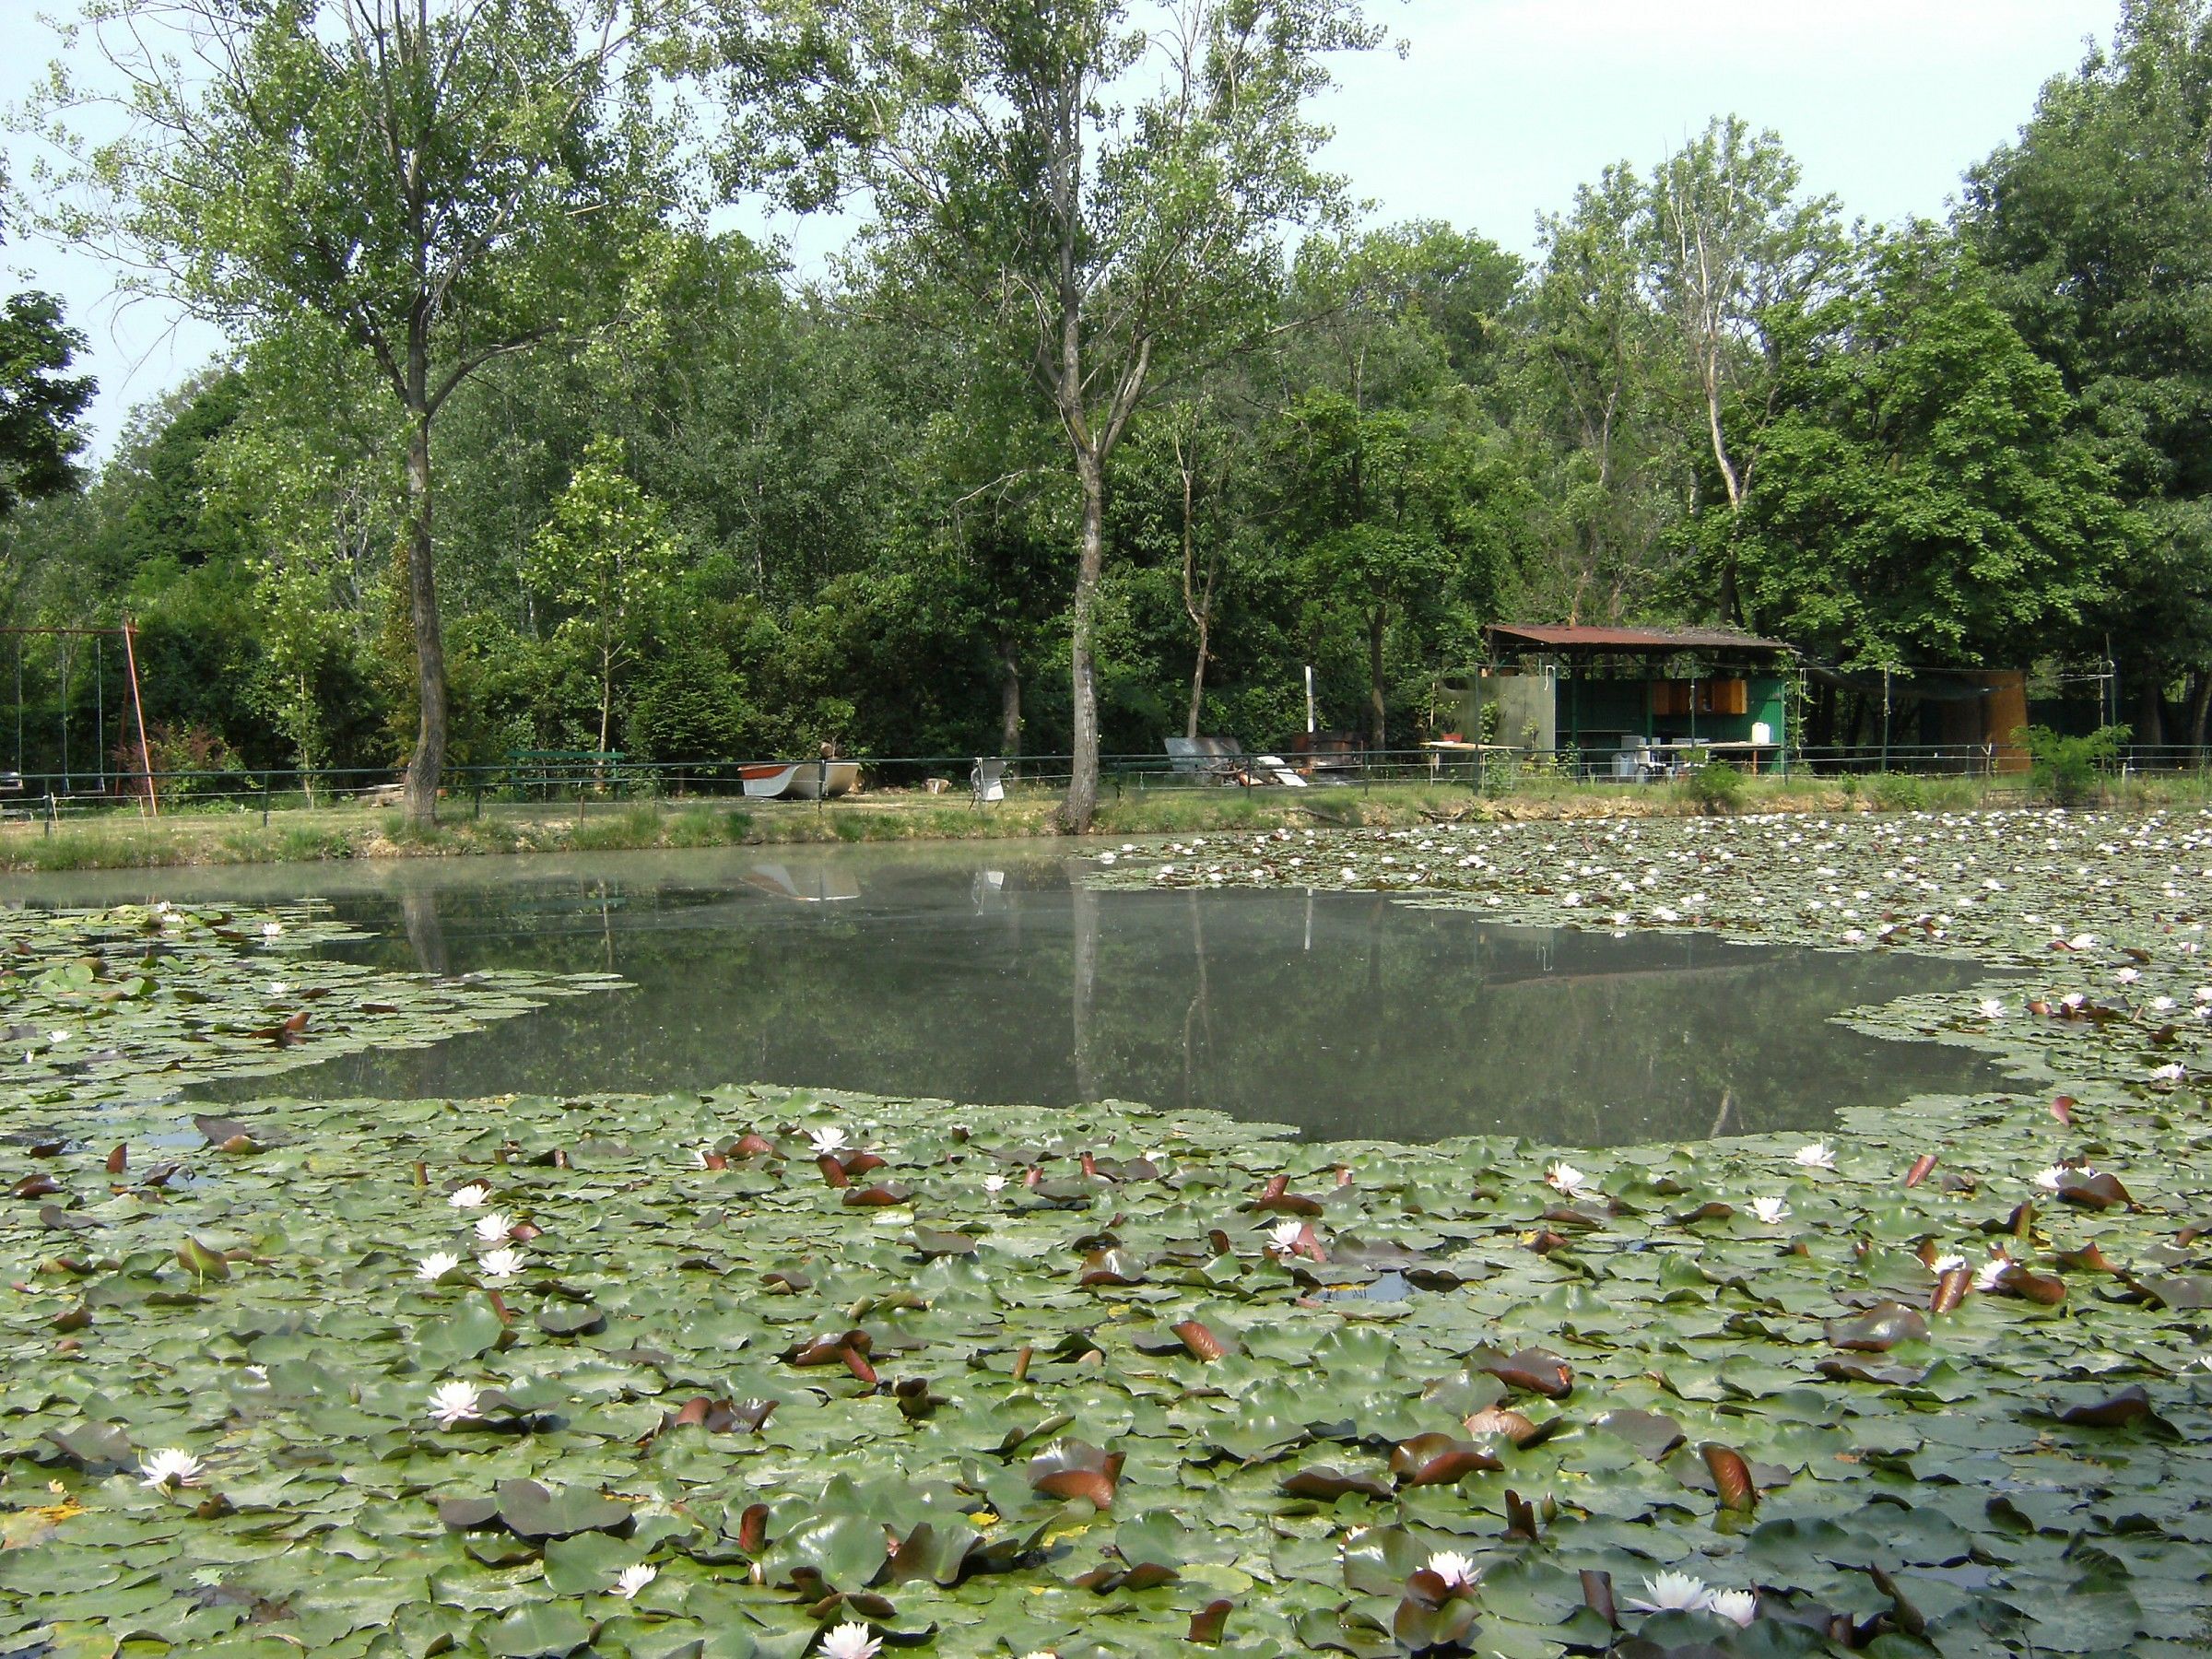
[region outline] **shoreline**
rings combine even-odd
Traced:
[[[1651,819],[1771,813],[1815,814],[1959,809],[2028,802],[2023,779],[1918,778],[1892,773],[1862,786],[1856,782],[1748,779],[1719,802],[1679,785],[1625,789],[1571,783],[1488,796],[1459,784],[1388,782],[1303,791],[1181,788],[1128,792],[1102,802],[1088,837],[1065,836],[1053,820],[1057,791],[1024,791],[984,808],[903,792],[858,796],[823,809],[789,804],[665,800],[541,806],[500,803],[420,829],[389,810],[354,806],[279,809],[265,821],[257,811],[182,811],[157,820],[114,816],[53,823],[40,819],[0,827],[0,874],[720,847],[1020,839],[1062,839],[1079,845],[1103,838],[1277,829],[1394,829],[1431,823]],[[2124,779],[2117,806],[2144,807],[2206,798],[2200,780]]]

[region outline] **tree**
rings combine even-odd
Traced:
[[[1724,498],[1725,512],[1700,536],[1717,570],[1712,603],[1723,622],[1739,619],[1734,537],[1757,461],[1759,423],[1769,410],[1779,364],[1768,320],[1776,307],[1816,296],[1843,252],[1832,197],[1800,195],[1800,171],[1771,131],[1754,135],[1740,118],[1713,119],[1703,134],[1662,163],[1653,176],[1641,229],[1648,291],[1681,364],[1685,402],[1693,412]]]
[[[1546,218],[1541,227],[1544,257],[1530,293],[1522,381],[1546,447],[1559,456],[1554,483],[1558,532],[1551,539],[1551,559],[1535,582],[1537,604],[1572,624],[1590,612],[1616,621],[1636,601],[1647,597],[1659,573],[1653,563],[1680,484],[1658,394],[1667,364],[1659,319],[1642,294],[1640,229],[1648,197],[1642,182],[1626,164],[1606,168],[1597,184],[1581,187],[1571,214]]]
[[[405,563],[418,722],[405,787],[410,815],[432,818],[449,733],[446,675],[434,561],[432,429],[448,398],[484,363],[604,319],[653,246],[653,233],[673,192],[667,133],[649,106],[640,41],[612,0],[273,0],[245,7],[218,0],[94,0],[81,28],[123,89],[112,95],[77,92],[58,65],[53,101],[65,112],[93,102],[119,103],[130,125],[119,139],[77,148],[73,182],[92,191],[92,209],[56,208],[49,221],[61,233],[110,249],[139,288],[158,292],[248,339],[293,331],[371,360],[404,421],[408,508]]]
[[[1157,28],[1132,23],[1128,0],[793,0],[794,25],[776,49],[748,46],[738,53],[741,88],[787,76],[794,52],[815,65],[811,96],[784,100],[786,148],[771,164],[794,170],[810,149],[867,188],[876,215],[868,247],[927,308],[960,304],[1027,372],[1061,428],[1079,494],[1071,628],[1074,770],[1062,819],[1069,830],[1088,829],[1099,793],[1099,725],[1095,640],[1110,466],[1131,418],[1159,382],[1254,336],[1264,325],[1281,228],[1315,219],[1340,203],[1340,183],[1313,166],[1324,135],[1305,106],[1328,81],[1323,55],[1373,43],[1356,0],[1172,0]]]
[[[2030,346],[2057,369],[2077,403],[2076,423],[2112,468],[2141,534],[2101,618],[2141,688],[2136,738],[2151,745],[2163,740],[2163,686],[2177,674],[2192,673],[2190,741],[2202,744],[2212,694],[2212,7],[2203,0],[2126,0],[2111,48],[2090,50],[2077,71],[2049,82],[2020,136],[1968,174],[1959,228],[1980,253],[2000,300]]]
[[[2056,371],[2035,357],[1992,299],[1977,263],[1947,233],[1924,223],[1868,239],[1836,294],[1816,305],[1788,307],[1771,319],[1782,349],[1775,417],[1763,433],[1760,488],[1746,508],[1739,541],[1745,608],[1755,624],[1849,665],[2021,664],[2076,637],[2122,561],[2125,521],[2107,467],[2068,427],[2073,407]]]
[[[43,292],[27,291],[10,295],[0,313],[0,517],[12,512],[19,505],[75,489],[82,480],[73,459],[85,443],[76,425],[97,389],[93,378],[65,374],[84,342],[82,335],[64,324],[59,301]]]
[[[1452,591],[1467,575],[1458,550],[1465,543],[1460,483],[1468,471],[1443,432],[1399,409],[1363,412],[1339,392],[1315,391],[1300,397],[1284,414],[1277,443],[1281,495],[1277,523],[1301,551],[1310,590],[1325,607],[1348,609],[1359,619],[1367,652],[1370,747],[1380,751],[1387,747],[1386,642],[1392,622],[1441,612]]]
[[[582,649],[594,664],[599,688],[598,748],[608,750],[616,673],[633,654],[636,628],[668,585],[677,563],[677,545],[666,529],[664,512],[624,472],[620,441],[597,436],[586,447],[584,459],[532,543],[526,573],[535,587],[569,613],[557,630]]]

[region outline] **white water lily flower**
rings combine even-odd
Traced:
[[[281,981],[273,981],[267,986],[267,995],[274,997],[281,997],[287,995],[290,989],[288,982]]]
[[[850,1149],[851,1144],[843,1128],[833,1127],[806,1131],[812,1150],[818,1156],[834,1156]]]
[[[1996,998],[1985,998],[1979,1004],[1979,1011],[1983,1018],[1994,1020],[2005,1018],[2006,1012],[2004,1003]]]
[[[1791,1212],[1785,1200],[1780,1197],[1766,1196],[1752,1199],[1750,1207],[1755,1218],[1764,1225],[1776,1225],[1790,1217]]]
[[[1594,1196],[1594,1190],[1587,1185],[1583,1172],[1571,1164],[1561,1160],[1553,1163],[1547,1171],[1545,1177],[1546,1182],[1561,1193],[1572,1197]]]
[[[1632,1610],[1653,1613],[1673,1610],[1700,1611],[1708,1606],[1711,1594],[1701,1579],[1680,1571],[1667,1571],[1644,1581],[1648,1597],[1629,1599],[1628,1606]]]
[[[848,1621],[834,1628],[825,1634],[817,1651],[822,1659],[874,1659],[880,1650],[880,1641],[871,1635],[868,1625],[856,1621]]]
[[[2005,1272],[2013,1265],[2009,1258],[2000,1256],[1984,1263],[1976,1272],[1972,1288],[1978,1291],[1986,1292],[1995,1289]]]
[[[1824,1139],[1800,1147],[1794,1153],[1794,1162],[1806,1168],[1831,1171],[1836,1167],[1833,1150]]]
[[[429,1404],[430,1414],[438,1419],[440,1428],[451,1429],[458,1422],[478,1417],[482,1390],[476,1384],[464,1381],[450,1381],[440,1383],[432,1392]]]
[[[2166,995],[2153,996],[2148,1006],[2155,1012],[2164,1013],[2170,1011],[2176,1006],[2173,998]]]
[[[282,922],[272,920],[264,924],[261,931],[265,939],[272,940],[281,935],[285,930]]]
[[[156,1452],[142,1461],[140,1470],[143,1485],[153,1489],[174,1485],[181,1487],[198,1485],[204,1470],[201,1460],[182,1448],[167,1448]]]
[[[1849,944],[1856,944],[1864,942],[1865,935],[1862,930],[1853,928],[1847,930],[1841,935],[1842,942]]]
[[[50,1044],[57,1045],[68,1041],[72,1034],[65,1030],[54,1030],[47,1032],[47,1039]]]
[[[1117,854],[1112,852],[1105,852],[1098,854],[1098,862],[1102,865],[1112,865],[1116,860]]]
[[[480,1259],[480,1266],[487,1277],[493,1279],[505,1279],[516,1276],[525,1265],[525,1258],[516,1250],[502,1247],[487,1252]]]
[[[2074,935],[2066,941],[2067,948],[2079,951],[2096,948],[2100,941],[2097,935],[2088,933],[2081,933]]]
[[[2053,1165],[2040,1171],[2033,1177],[2033,1184],[2041,1191],[2055,1193],[2059,1188],[2064,1177],[2071,1171],[2065,1165]]]
[[[459,1265],[460,1258],[456,1253],[446,1252],[434,1252],[420,1258],[417,1265],[417,1277],[424,1282],[437,1283]]]
[[[470,1182],[456,1189],[448,1195],[447,1202],[449,1206],[457,1209],[468,1209],[479,1207],[487,1201],[490,1189],[487,1184],[480,1182]]]
[[[637,1564],[626,1568],[618,1574],[611,1594],[625,1599],[633,1598],[658,1577],[657,1570],[650,1565]]]
[[[1007,1183],[1007,1178],[999,1174],[992,1174],[984,1177],[982,1184],[986,1193],[996,1194],[1004,1190]]]
[[[1961,1254],[1950,1253],[1937,1257],[1931,1266],[1931,1270],[1939,1276],[1950,1272],[1965,1268],[1968,1265],[1967,1258]]]
[[[474,1230],[478,1240],[491,1243],[502,1242],[510,1236],[517,1223],[515,1218],[502,1211],[492,1210],[477,1218],[474,1224]]]
[[[2132,967],[2117,970],[2113,978],[2122,984],[2135,983],[2140,977],[2139,971]]]
[[[2154,1081],[2168,1082],[2179,1082],[2185,1075],[2185,1067],[2179,1061],[2159,1065],[2152,1070],[2150,1077]]]
[[[1472,1588],[1477,1583],[1480,1574],[1471,1557],[1464,1553],[1446,1551],[1432,1554],[1426,1563],[1426,1569],[1441,1580],[1449,1589]]]
[[[1295,1220],[1278,1222],[1270,1230],[1267,1249],[1272,1253],[1283,1254],[1294,1253],[1299,1247],[1304,1231],[1304,1223]]]
[[[1706,1604],[1706,1611],[1726,1619],[1740,1628],[1747,1628],[1755,1620],[1757,1610],[1757,1597],[1753,1592],[1731,1589],[1711,1592]]]

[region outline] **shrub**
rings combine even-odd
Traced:
[[[2067,736],[2041,725],[2023,728],[2015,734],[2015,740],[2028,750],[2030,760],[2030,787],[2060,805],[2072,806],[2101,798],[2106,785],[2106,773],[2131,735],[2130,726],[2110,724],[2084,736]]]
[[[1745,775],[1731,765],[1708,759],[1693,766],[1681,782],[1685,795],[1702,812],[1709,815],[1724,814],[1735,810],[1740,803],[1747,785]]]
[[[1877,775],[1871,786],[1872,797],[1877,808],[1886,811],[1912,811],[1924,809],[1927,802],[1927,788],[1920,778],[1909,774],[1886,772]]]

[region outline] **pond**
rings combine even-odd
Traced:
[[[6,901],[86,905],[159,897],[262,903],[322,899],[372,938],[343,948],[365,962],[450,974],[500,967],[619,972],[635,989],[566,1000],[419,1051],[357,1053],[277,1077],[231,1081],[210,1094],[401,1097],[684,1090],[738,1080],[1064,1107],[1112,1098],[1290,1124],[1313,1135],[1429,1140],[1455,1134],[1521,1133],[1550,1145],[1601,1145],[1828,1126],[1840,1108],[2006,1087],[1994,1066],[1966,1048],[1872,1038],[1835,1020],[1843,1010],[1984,980],[1987,969],[1936,959],[1731,944],[1703,935],[1512,926],[1363,892],[1091,892],[1074,879],[1082,863],[1036,842],[931,848],[771,849],[155,872],[18,879],[0,886]]]
[[[1954,1046],[1871,1038],[1835,1021],[1848,1008],[1975,982],[1987,969],[1923,958],[1734,945],[1703,935],[1512,926],[1371,894],[1087,890],[1074,877],[1083,863],[1030,841],[923,849],[749,850],[153,872],[18,882],[16,895],[46,903],[161,897],[276,903],[318,897],[375,938],[344,948],[368,962],[448,974],[498,967],[622,973],[636,989],[567,1001],[421,1050],[352,1054],[284,1077],[225,1083],[211,1095],[474,1095],[695,1088],[749,1081],[1058,1107],[1110,1099],[1209,1108],[1325,1135],[1415,1139],[1501,1132],[1578,1147],[1827,1126],[1839,1108],[2006,1087],[1989,1061]]]

